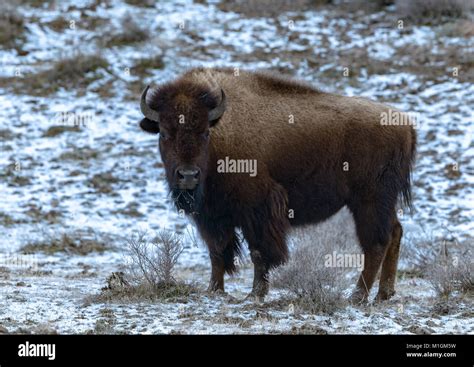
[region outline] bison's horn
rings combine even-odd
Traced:
[[[148,85],[143,92],[141,96],[141,99],[140,106],[142,114],[148,119],[157,122],[159,122],[159,113],[148,106],[146,100],[147,93],[150,87],[149,85]]]
[[[218,119],[222,116],[226,109],[226,97],[224,92],[221,88],[221,95],[222,93],[220,104],[209,112],[208,115],[208,119],[210,122]]]

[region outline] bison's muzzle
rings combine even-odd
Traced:
[[[196,189],[196,188],[199,183],[200,173],[200,169],[195,166],[179,166],[176,170],[177,187],[181,190],[192,190]]]

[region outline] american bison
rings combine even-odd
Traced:
[[[365,301],[381,267],[380,285],[377,299],[384,300],[395,294],[395,282],[402,228],[396,214],[397,199],[410,206],[410,175],[415,154],[416,136],[413,125],[385,122],[383,117],[397,112],[388,106],[359,97],[349,97],[323,92],[309,85],[265,72],[246,72],[228,68],[197,68],[189,71],[176,80],[153,89],[145,88],[141,98],[141,110],[145,117],[139,124],[144,131],[160,135],[159,147],[172,197],[178,209],[191,216],[208,247],[212,268],[209,291],[224,291],[224,274],[236,272],[236,257],[241,254],[241,243],[236,231],[239,227],[248,244],[254,268],[253,295],[261,299],[268,293],[268,275],[270,270],[285,262],[288,257],[286,238],[290,227],[323,221],[347,205],[354,218],[357,235],[365,257],[365,265],[352,296],[354,302]],[[255,172],[247,172],[253,166]]]

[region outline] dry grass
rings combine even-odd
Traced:
[[[441,35],[452,37],[457,37],[461,36],[462,37],[469,38],[474,37],[474,20],[462,19],[455,20],[457,21],[444,24],[440,30]],[[472,61],[472,56],[471,59]]]
[[[223,11],[229,11],[238,13],[250,17],[276,17],[285,12],[306,10],[316,6],[330,3],[332,0],[238,0],[230,2],[223,1],[218,4],[219,9]]]
[[[78,132],[81,130],[76,126],[56,125],[52,126],[51,126],[43,133],[43,137],[55,137],[67,132]]]
[[[392,5],[395,0],[347,0],[343,2],[339,6],[352,12],[362,10],[368,12],[374,12],[382,10],[385,6]]]
[[[125,0],[125,3],[136,6],[141,7],[154,7],[156,2],[153,0]]]
[[[57,32],[61,32],[68,28],[69,26],[69,21],[66,19],[62,17],[58,17],[50,21],[45,24],[46,25],[53,30]]]
[[[12,88],[13,93],[22,94],[26,94],[43,96],[57,91],[61,88],[72,90],[84,90],[91,83],[101,78],[99,74],[99,70],[107,71],[109,67],[107,60],[99,55],[89,55],[78,52],[70,57],[64,58],[54,62],[48,69],[40,71],[36,73],[26,74],[22,77],[0,78],[0,85],[4,85],[7,88]]]
[[[28,254],[40,252],[51,254],[64,252],[69,254],[85,256],[93,252],[103,252],[111,247],[109,244],[112,240],[106,236],[100,235],[93,231],[89,230],[85,230],[81,231],[58,234],[52,234],[46,233],[43,235],[43,239],[31,242],[22,247],[21,252],[25,254]]]
[[[131,72],[133,75],[137,75],[141,77],[151,75],[151,71],[157,69],[163,69],[165,66],[162,55],[157,55],[149,57],[143,58],[136,61],[132,67]]]
[[[294,234],[295,248],[292,252],[290,260],[287,264],[277,269],[272,275],[274,285],[279,288],[288,290],[294,298],[293,303],[303,310],[314,313],[331,313],[346,306],[345,291],[351,286],[352,282],[349,275],[353,269],[332,267],[325,266],[325,256],[336,251],[340,253],[358,253],[354,230],[340,230],[344,228],[351,228],[353,224],[350,215],[346,210],[338,215],[322,225],[316,227],[296,230]]]
[[[472,250],[466,249],[465,253],[458,255],[450,255],[445,247],[442,254],[437,257],[433,263],[426,267],[424,274],[438,297],[442,299],[447,300],[456,293],[467,294],[472,294],[474,291],[474,262],[472,259]]]
[[[397,0],[396,3],[397,12],[402,16],[420,23],[433,23],[452,18],[468,18],[474,9],[474,0]]]
[[[25,5],[37,8],[41,7],[48,8],[52,8],[56,5],[57,1],[58,0],[17,0],[17,2],[23,5]]]
[[[0,212],[0,225],[7,227],[11,226],[18,223],[11,217],[11,216],[6,213],[2,212]]]
[[[119,182],[119,178],[115,176],[109,172],[99,173],[94,175],[90,180],[90,185],[94,188],[97,193],[101,193],[108,194],[115,192],[114,191],[113,185]]]
[[[98,303],[121,302],[125,303],[129,302],[150,301],[161,301],[181,303],[187,303],[190,299],[192,297],[200,293],[199,289],[193,284],[189,284],[182,282],[167,285],[162,284],[158,287],[151,287],[147,282],[137,283],[138,284],[133,283],[119,288],[103,288],[99,294],[89,296],[85,301],[86,303]]]
[[[0,172],[0,179],[5,182],[11,187],[18,187],[30,185],[32,182],[31,177],[27,175],[27,170],[23,169],[25,165],[17,167],[17,162],[11,160],[10,164],[6,165]]]
[[[236,0],[238,1],[227,2],[223,1],[218,4],[219,9],[223,11],[232,11],[250,17],[276,17],[285,12],[298,12],[317,9],[322,6],[334,5],[334,0],[246,0]],[[337,8],[351,11],[361,10],[370,11],[378,11],[389,5],[393,4],[395,0],[344,0],[335,5]],[[196,1],[204,4],[208,3],[204,0]]]
[[[103,38],[100,42],[103,46],[110,48],[111,47],[128,45],[148,40],[150,36],[147,30],[141,27],[130,15],[126,15],[121,22],[120,30],[107,36]]]
[[[22,15],[17,12],[16,8],[8,4],[2,5],[2,10],[0,13],[0,45],[7,48],[19,46],[24,40],[25,24]]]
[[[63,151],[57,158],[53,158],[53,161],[57,162],[72,161],[79,161],[85,164],[85,165],[89,165],[90,161],[100,158],[100,151],[92,148],[88,146],[86,146],[79,149],[75,149],[75,148]],[[78,165],[78,162],[73,163]]]

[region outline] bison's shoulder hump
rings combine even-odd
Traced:
[[[235,68],[195,68],[188,71],[184,76],[191,77],[196,83],[203,83],[203,80],[212,80],[211,84],[216,82],[224,88],[228,86],[233,88],[250,90],[259,95],[278,94],[282,95],[309,94],[318,94],[323,92],[308,83],[293,79],[290,76],[278,75],[273,72],[265,71],[248,71]]]
[[[308,83],[298,80],[293,79],[289,76],[277,75],[274,73],[266,71],[261,71],[253,73],[252,78],[255,82],[254,86],[263,92],[268,92],[282,94],[317,94],[322,92],[316,88]]]

